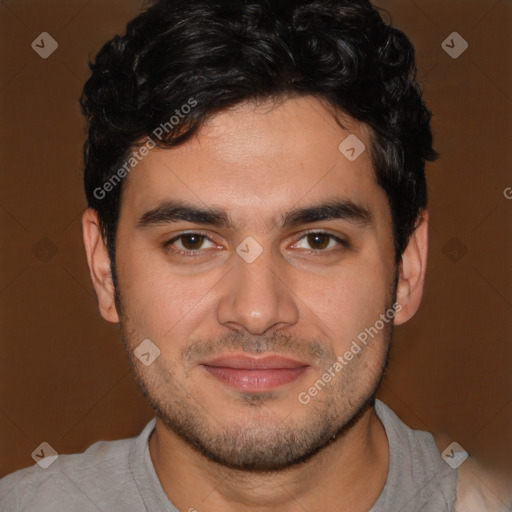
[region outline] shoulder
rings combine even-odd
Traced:
[[[385,404],[377,400],[374,407],[386,430],[390,447],[390,459],[394,461],[396,479],[408,485],[394,485],[393,492],[407,494],[411,488],[416,493],[411,501],[415,504],[415,510],[431,510],[433,501],[439,501],[432,510],[456,512],[509,512],[512,508],[512,486],[509,476],[498,475],[483,467],[470,455],[455,471],[442,458],[441,453],[450,441],[446,439],[437,439],[437,443],[432,434],[425,431],[411,429]],[[421,508],[422,502],[426,508]]]
[[[443,459],[432,434],[426,431],[413,429],[407,425],[385,404],[377,399],[375,406],[376,411],[384,426],[386,431],[390,445],[390,450],[398,451],[403,454],[405,449],[410,456],[401,458],[401,463],[405,463],[409,465],[411,471],[419,471],[424,475],[430,473],[440,473],[444,475],[450,475],[451,479],[455,481],[454,477],[455,473],[452,469]]]
[[[61,454],[46,470],[37,464],[14,472],[0,479],[0,510],[16,511],[21,510],[42,512],[48,510],[54,512],[56,504],[86,512],[101,510],[101,505],[106,496],[123,501],[123,495],[132,479],[130,473],[129,454],[137,438],[130,438],[112,441],[99,441],[90,446],[85,452],[77,454]]]
[[[450,467],[443,459],[431,433],[425,431],[412,429],[401,420],[386,404],[378,400],[375,404],[375,410],[385,429],[388,440],[390,456],[388,478],[386,484],[384,496],[380,504],[382,510],[399,509],[408,510],[414,503],[414,510],[423,511],[431,510],[452,512],[456,496],[457,476],[457,470]]]

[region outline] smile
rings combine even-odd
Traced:
[[[230,356],[218,358],[201,365],[213,376],[224,384],[239,391],[254,392],[260,392],[267,391],[292,382],[300,377],[310,366],[305,363],[286,358],[275,356],[268,356],[261,358],[257,358],[245,356]]]

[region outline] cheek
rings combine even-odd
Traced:
[[[341,267],[334,271],[326,278],[312,280],[302,286],[298,295],[313,313],[326,327],[326,333],[340,347],[350,344],[351,340],[366,328],[374,324],[380,314],[384,313],[389,300],[389,277],[382,266],[377,261],[371,265],[356,265]]]
[[[141,334],[150,338],[165,339],[187,335],[204,315],[206,309],[212,310],[211,300],[215,295],[215,285],[221,279],[223,274],[220,269],[198,275],[183,275],[172,272],[170,268],[163,259],[157,258],[153,255],[141,253],[123,261],[119,268],[119,279],[122,301],[126,316],[130,322]]]

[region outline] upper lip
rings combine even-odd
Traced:
[[[230,368],[237,369],[245,369],[249,370],[260,369],[299,368],[309,366],[307,363],[302,362],[281,356],[271,355],[260,357],[252,357],[245,355],[226,355],[201,363],[205,366]]]

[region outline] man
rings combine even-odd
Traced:
[[[426,269],[428,217],[424,164],[435,159],[428,112],[415,79],[414,51],[405,34],[385,24],[368,0],[249,0],[232,3],[224,0],[160,0],[128,24],[126,35],[109,40],[97,56],[81,102],[90,126],[85,151],[85,186],[89,207],[83,216],[83,239],[101,314],[108,322],[119,322],[134,376],[156,413],[138,438],[96,443],[83,454],[62,455],[45,471],[37,466],[15,472],[0,481],[1,510],[160,511],[372,511],[462,511],[459,473],[443,461],[430,433],[410,430],[387,406],[375,398],[386,368],[393,327],[409,320],[420,306]]]

